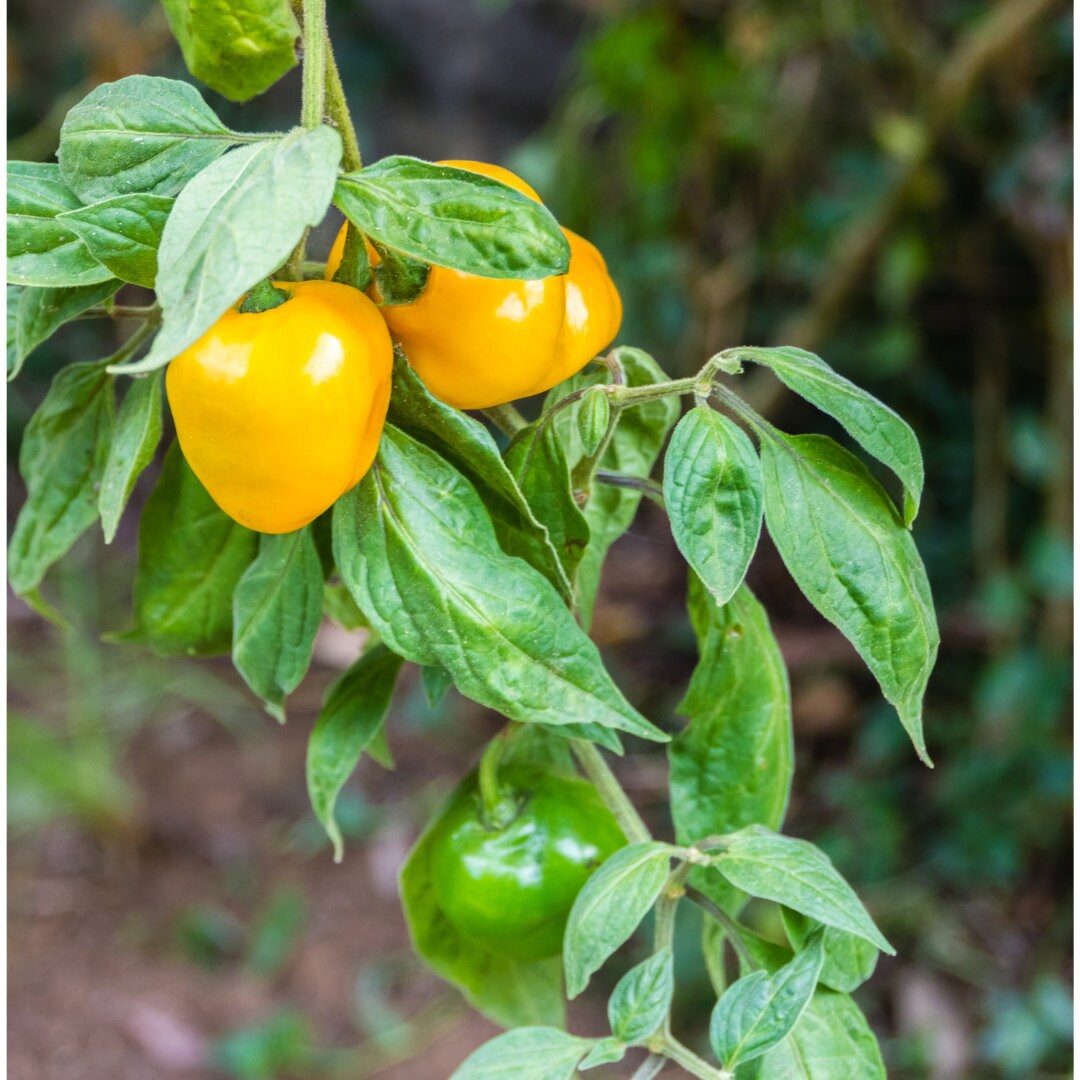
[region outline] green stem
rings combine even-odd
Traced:
[[[148,317],[130,336],[118,350],[104,361],[108,366],[107,370],[114,374],[113,368],[129,360],[138,350],[144,342],[155,333],[161,319],[159,315],[155,317]]]
[[[573,739],[570,744],[580,766],[597,791],[604,803],[616,819],[628,841],[632,843],[649,842],[652,837],[642,818],[610,769],[600,752],[594,744],[583,740]]]
[[[508,403],[481,410],[483,414],[505,434],[511,437],[524,428],[528,426],[528,422],[517,409],[514,405]]]
[[[631,1080],[651,1080],[659,1074],[667,1063],[667,1059],[660,1055],[654,1054],[650,1054],[641,1064],[634,1073]]]
[[[276,307],[290,300],[290,295],[287,291],[280,289],[273,285],[270,279],[264,279],[253,287],[238,309],[242,314],[259,313]]]
[[[303,0],[303,70],[301,123],[303,127],[310,129],[316,128],[323,122],[327,76],[327,30],[325,12],[325,0]]]
[[[686,896],[721,925],[740,960],[752,971],[760,966],[753,957],[745,943],[740,925],[726,912],[693,886],[687,886],[685,892]]]
[[[666,1057],[675,1062],[692,1075],[703,1080],[732,1080],[732,1074],[722,1069],[717,1069],[709,1064],[672,1036],[668,1035],[664,1039],[660,1050]]]
[[[115,305],[108,307],[102,305],[90,308],[76,316],[76,319],[115,318],[148,318],[159,311],[157,303],[145,306]]]
[[[486,748],[481,759],[478,776],[482,809],[482,816],[486,826],[493,831],[503,828],[512,820],[516,812],[516,805],[513,799],[504,795],[500,788],[498,780],[498,767],[512,739],[521,726],[511,721],[493,738]]]
[[[594,476],[596,481],[612,486],[636,490],[663,508],[665,504],[662,485],[648,478],[641,478],[604,470],[597,470]]]
[[[356,132],[347,103],[341,78],[328,34],[326,40],[326,110],[332,124],[340,133],[343,143],[343,154],[342,165],[346,172],[359,171],[362,167],[362,157]]]

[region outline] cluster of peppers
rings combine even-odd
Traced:
[[[572,255],[565,275],[526,281],[496,280],[433,265],[422,293],[410,304],[384,305],[374,282],[365,293],[333,280],[343,258],[347,231],[343,227],[330,253],[323,280],[274,283],[289,299],[254,313],[239,301],[203,337],[171,362],[167,372],[167,391],[181,449],[190,467],[222,510],[245,527],[267,534],[288,533],[307,525],[362,479],[374,461],[388,409],[395,340],[431,393],[456,409],[485,409],[548,390],[581,369],[615,338],[622,320],[622,304],[602,256],[590,242],[564,228]],[[464,781],[432,827],[433,882],[439,907],[464,939],[514,960],[535,960],[559,953],[572,902],[593,870],[627,840],[591,785],[578,777],[535,767],[509,766],[486,791],[475,773]],[[536,192],[510,171],[489,164],[454,160],[441,163],[493,177],[539,202]],[[369,246],[369,260],[377,265],[379,254]]]

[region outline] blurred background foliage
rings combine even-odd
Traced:
[[[861,993],[896,1077],[1066,1077],[1071,1034],[1072,359],[1072,12],[1053,0],[812,0],[329,0],[332,32],[365,153],[500,160],[529,178],[563,222],[593,239],[605,254],[627,306],[622,341],[648,348],[672,375],[689,374],[714,352],[735,344],[782,343],[809,347],[908,417],[924,442],[928,494],[916,528],[943,622],[943,648],[928,702],[927,729],[937,770],[923,770],[867,678],[800,600],[766,546],[751,578],[770,611],[794,672],[798,768],[790,828],[820,841],[863,892],[902,951]],[[100,629],[120,627],[135,534],[130,520],[115,552],[85,540],[46,590],[75,626],[55,631],[10,604],[10,815],[15,837],[30,842],[58,818],[114,843],[139,817],[140,793],[128,765],[130,743],[144,725],[192,707],[208,712],[242,740],[274,738],[222,668],[160,662],[96,640]],[[64,112],[96,83],[139,71],[186,77],[160,8],[147,0],[14,0],[9,7],[9,157],[49,160]],[[305,918],[304,900],[287,891],[246,931],[212,908],[183,914],[176,935],[191,963],[211,965],[248,952],[248,966],[268,979]],[[636,690],[670,710],[691,659],[681,600],[666,595],[626,629],[629,608],[609,605],[607,646],[620,677],[631,670],[634,640],[662,653]],[[317,1072],[308,1019],[284,1006],[252,1027],[226,1036],[211,1057],[226,1074],[255,1077]],[[36,353],[9,392],[10,515],[22,498],[13,468],[22,429],[58,365],[108,352],[110,328],[79,322]],[[203,90],[228,124],[282,128],[295,122],[296,74],[244,108]],[[798,431],[828,426],[757,371],[742,377],[742,391],[777,424]],[[463,704],[432,714],[412,684],[396,708],[407,730],[452,732]],[[343,809],[356,838],[372,834],[380,817],[355,789]],[[309,820],[289,842],[326,854]],[[670,546],[645,548],[645,570],[675,583],[647,560],[672,559]],[[685,1004],[691,1022],[700,1011],[690,969]],[[357,986],[388,1010],[379,983]]]

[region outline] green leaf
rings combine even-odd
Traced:
[[[441,704],[449,690],[453,685],[453,679],[450,673],[440,665],[424,665],[420,670],[422,687],[429,706],[434,709]]]
[[[58,160],[65,182],[86,204],[137,193],[166,196],[178,194],[194,176],[237,143],[252,138],[228,130],[193,86],[176,80],[142,75],[136,75],[98,86],[68,113],[61,128]]]
[[[341,153],[341,138],[334,129],[324,126],[311,130],[299,129],[279,139],[239,149],[204,169],[180,194],[166,224],[159,253],[158,295],[163,311],[163,327],[146,359],[126,367],[126,371],[146,371],[160,367],[201,337],[249,289],[275,271],[287,259],[306,229],[321,222],[328,206]]]
[[[377,242],[419,261],[488,277],[521,280],[537,279],[568,272],[570,247],[551,212],[527,196],[490,177],[405,156],[391,156],[338,179],[334,202],[359,229]]]
[[[525,1027],[499,1035],[476,1050],[452,1075],[451,1080],[538,1080],[571,1080],[581,1057],[590,1044],[591,1040],[580,1038],[551,1027]]]
[[[505,453],[506,464],[539,521],[543,523],[559,560],[565,580],[572,582],[589,541],[589,527],[586,519],[573,497],[570,474],[564,451],[554,425],[537,421],[515,435]]]
[[[896,953],[878,929],[851,887],[840,875],[824,853],[808,841],[782,836],[760,826],[751,826],[733,835],[727,848],[714,859],[714,864],[731,883],[754,897],[776,901],[828,926],[833,926],[861,937],[892,956]]]
[[[76,233],[94,258],[107,267],[111,274],[123,281],[153,289],[157,272],[157,253],[165,223],[175,201],[168,197],[145,194],[133,194],[116,197],[62,213],[56,220]]]
[[[571,597],[571,586],[545,528],[537,518],[511,472],[503,462],[494,439],[483,425],[432,396],[402,356],[396,354],[393,386],[388,417],[391,423],[431,449],[448,462],[472,484],[490,515],[500,546],[506,554],[522,558],[551,581],[569,604]]]
[[[105,466],[114,423],[113,381],[100,363],[77,363],[63,368],[54,379],[47,395],[27,426],[18,463],[29,494],[15,524],[8,552],[8,576],[12,588],[18,596],[34,591],[50,568],[97,518],[97,487]]]
[[[518,721],[557,725],[587,721],[662,741],[667,738],[628,704],[605,670],[598,653],[549,582],[524,561],[506,555],[499,547],[490,518],[471,484],[443,458],[396,428],[386,425],[376,463],[361,483],[336,503],[333,522],[335,558],[340,573],[367,619],[392,649],[413,663],[444,665],[463,694]]]
[[[459,988],[474,1007],[500,1025],[507,1027],[540,1024],[562,1027],[565,1022],[565,1007],[562,992],[561,962],[557,957],[533,962],[518,962],[487,951],[461,936],[439,908],[432,882],[430,837],[431,825],[441,814],[437,812],[411,851],[402,869],[400,881],[402,903],[407,925],[417,955],[436,973]]]
[[[583,624],[590,625],[603,562],[612,543],[624,533],[632,521],[642,497],[639,491],[594,482],[584,513],[590,531],[590,539],[578,568],[576,583],[578,601]],[[677,397],[667,397],[634,406],[623,411],[614,435],[600,462],[600,468],[639,478],[649,477],[668,433],[680,415]],[[639,349],[622,347],[613,352],[622,365],[628,386],[642,386],[667,381],[667,376],[650,356]],[[580,439],[577,415],[581,402],[560,411],[554,419],[571,471],[585,454]],[[606,368],[595,366],[561,384],[548,393],[544,406],[545,412],[573,391],[607,381],[609,376]]]
[[[727,1070],[733,1071],[737,1065],[761,1056],[784,1039],[795,1026],[812,998],[824,959],[820,933],[808,947],[773,975],[760,970],[735,982],[724,993],[713,1010],[710,1023],[710,1042],[714,1052]]]
[[[904,485],[904,521],[909,528],[918,512],[924,481],[923,460],[917,437],[907,422],[885,404],[835,371],[816,355],[794,347],[773,348],[741,348],[737,350],[738,357],[769,367],[786,386],[839,422],[864,450],[891,468]]]
[[[886,1080],[886,1073],[876,1039],[860,1009],[850,997],[819,987],[793,1031],[785,1040],[752,1063],[746,1074],[747,1080],[851,1080]]]
[[[382,305],[395,306],[413,303],[424,292],[430,272],[430,265],[377,242],[372,243],[380,257],[372,272]]]
[[[692,408],[677,425],[665,455],[663,490],[666,507],[677,546],[719,604],[726,604],[743,580],[758,543],[762,523],[763,507],[761,465],[750,438],[731,420],[705,405]]]
[[[162,381],[159,373],[152,376],[133,380],[127,390],[117,418],[116,430],[111,443],[98,495],[98,505],[106,544],[112,542],[125,506],[137,479],[153,458],[162,434]]]
[[[671,850],[669,845],[658,842],[645,842],[626,846],[610,856],[590,878],[576,899],[570,914],[564,940],[564,959],[568,997],[572,999],[584,990],[591,976],[633,933],[655,902],[668,878]]]
[[[148,499],[140,521],[137,568],[134,587],[135,636],[161,655],[212,655],[230,652],[233,634],[233,591],[256,553],[259,536],[234,522],[218,508],[182,457],[178,443],[174,442],[166,455],[159,481]]]
[[[123,284],[119,281],[111,280],[74,288],[40,288],[8,286],[7,295],[8,338],[7,345],[7,373],[9,381],[18,374],[27,358],[36,347],[44,342],[63,325],[90,308],[109,300]]]
[[[699,661],[678,711],[691,721],[669,746],[671,806],[678,843],[689,844],[708,836],[727,834],[754,823],[779,828],[785,815],[794,764],[790,697],[787,670],[763,608],[744,584],[727,605],[720,608],[695,576],[691,575],[689,593],[690,612],[698,639]],[[690,881],[727,909],[737,895],[714,869],[694,868]]]
[[[615,987],[608,1004],[608,1015],[610,1027],[615,1038],[625,1044],[639,1044],[645,1042],[664,1022],[668,1015],[674,993],[673,955],[670,948],[665,947],[627,972]]]
[[[191,74],[232,101],[245,101],[265,91],[296,64],[295,42],[301,31],[288,0],[232,0],[227,4],[205,0],[163,0],[163,5],[171,28],[180,45],[186,65]]]
[[[61,178],[59,167],[53,163],[16,162],[7,163],[7,279],[9,283],[40,287],[68,287],[85,286],[109,280],[114,275],[95,259],[71,225],[59,218],[64,212],[81,207],[80,201]]]
[[[308,742],[306,765],[307,788],[314,812],[333,843],[335,863],[343,858],[343,839],[334,817],[334,806],[341,789],[357,765],[363,752],[370,749],[375,738],[383,728],[402,659],[379,644],[369,648],[330,688]]]
[[[833,927],[823,927],[823,940],[825,960],[820,976],[820,982],[832,989],[845,993],[850,993],[868,979],[875,970],[879,954],[879,949],[862,938]],[[801,949],[809,938],[820,928],[821,924],[785,907],[781,907],[782,918],[789,940],[796,949]]]
[[[812,604],[852,642],[876,678],[884,694],[895,707],[921,759],[930,765],[922,728],[922,700],[937,653],[939,636],[928,580],[916,546],[887,495],[858,460],[829,438],[815,435],[790,437],[774,432],[762,444],[766,520],[771,535],[791,575]]]
[[[315,637],[321,620],[323,596],[322,569],[310,527],[292,533],[261,536],[258,556],[243,573],[233,595],[233,663],[255,694],[262,698],[270,715],[284,722],[284,698],[300,684],[309,666]]]
[[[626,1056],[627,1046],[617,1038],[610,1037],[598,1040],[589,1052],[579,1063],[578,1070],[583,1071],[606,1064],[618,1063]]]

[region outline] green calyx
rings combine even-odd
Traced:
[[[277,307],[291,299],[291,294],[287,291],[277,287],[268,279],[264,279],[251,290],[238,309],[242,314],[259,313]]]

